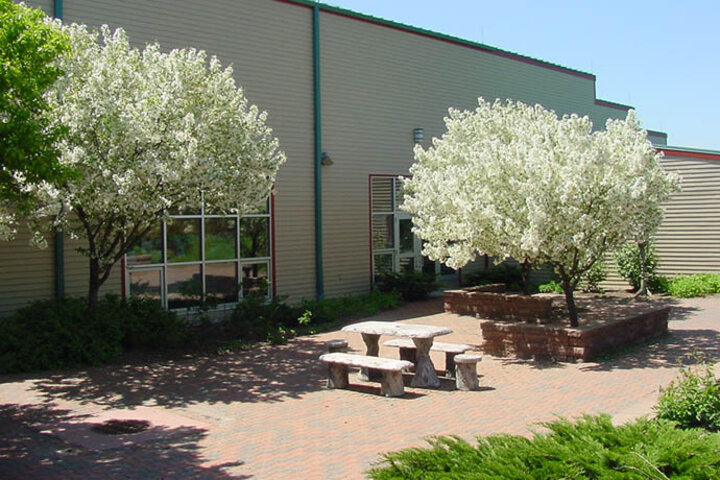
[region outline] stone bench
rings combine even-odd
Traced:
[[[334,353],[339,352],[343,353],[347,352],[348,346],[348,341],[344,339],[333,339],[325,342],[325,348],[327,353]]]
[[[382,372],[381,387],[381,395],[393,397],[402,396],[404,392],[404,386],[402,372],[408,370],[413,366],[411,362],[386,358],[342,353],[328,353],[320,356],[320,360],[328,364],[328,388],[347,388],[349,383],[348,370],[349,366],[371,369]]]
[[[471,354],[460,354],[455,357],[456,379],[456,388],[459,390],[478,390],[479,386],[477,371],[477,363],[483,358],[479,355]]]
[[[473,349],[471,345],[439,342],[434,342],[429,350],[444,352],[446,361],[445,375],[448,377],[455,377],[455,358],[457,355]],[[414,342],[410,339],[395,339],[384,342],[385,346],[395,347],[399,348],[399,353],[400,359],[416,363],[416,348]]]

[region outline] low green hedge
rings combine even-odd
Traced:
[[[436,280],[435,274],[423,272],[410,271],[401,273],[388,273],[381,275],[377,282],[377,288],[380,292],[389,293],[396,293],[401,296],[404,301],[415,301],[427,298],[431,292],[441,287]]]
[[[673,296],[684,298],[696,297],[720,293],[720,274],[703,273],[694,275],[674,277],[667,280],[666,288],[668,293]]]
[[[0,320],[0,373],[18,372],[69,367],[81,365],[97,365],[119,355],[126,349],[143,347],[155,349],[180,346],[188,336],[187,324],[174,313],[165,311],[157,302],[147,299],[133,299],[124,302],[117,296],[109,295],[99,301],[96,307],[89,310],[84,299],[67,297],[58,301],[52,300],[37,301]]]
[[[233,337],[248,343],[267,341],[274,343],[283,343],[294,336],[327,330],[336,326],[339,319],[355,316],[369,316],[383,310],[396,308],[401,300],[398,293],[374,291],[364,295],[342,297],[319,300],[306,300],[297,305],[287,304],[277,299],[268,302],[262,297],[252,296],[244,299],[236,305],[229,320],[221,324],[227,336]]]
[[[543,424],[550,432],[535,434],[532,439],[510,435],[494,435],[479,438],[475,445],[456,437],[441,437],[430,440],[430,448],[413,448],[385,454],[381,463],[367,473],[375,480],[423,479],[500,480],[547,480],[551,479],[580,480],[662,480],[666,479],[707,480],[720,478],[720,435],[698,429],[678,430],[671,421],[642,419],[620,426],[613,426],[609,415],[587,416],[574,422],[562,419]]]
[[[185,317],[164,309],[155,299],[131,299],[126,301],[115,295],[109,295],[99,301],[96,307],[88,309],[85,299],[67,297],[58,301],[50,300],[37,301],[0,320],[0,374],[102,364],[126,351],[136,349],[155,350],[175,349],[206,350],[225,344],[230,340],[244,347],[258,341],[283,343],[293,336],[321,331],[334,327],[341,317],[372,315],[382,310],[398,307],[400,296],[395,293],[372,292],[365,295],[304,302],[298,305],[291,305],[275,300],[269,302],[263,297],[251,296],[238,303],[229,319],[213,325],[208,318],[202,319],[200,327],[191,327]]]

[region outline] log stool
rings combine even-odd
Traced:
[[[479,355],[471,354],[460,354],[455,356],[456,386],[458,390],[478,390],[479,386],[477,371],[477,363],[483,358]]]
[[[334,353],[338,352],[343,353],[347,352],[348,344],[347,340],[341,339],[328,340],[325,344],[326,350],[329,353]]]

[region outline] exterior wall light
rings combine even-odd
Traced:
[[[322,152],[321,159],[321,163],[324,167],[325,166],[333,165],[334,163],[328,152]]]
[[[413,130],[413,137],[414,143],[418,144],[423,142],[424,136],[424,129],[422,128],[416,128],[414,129]]]

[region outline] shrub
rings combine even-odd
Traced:
[[[686,276],[675,277],[669,280],[667,287],[667,291],[673,296],[685,298],[695,297],[718,293],[720,293],[720,274],[713,274],[705,273]]]
[[[278,299],[267,301],[263,296],[252,295],[241,300],[235,307],[229,321],[223,325],[228,334],[249,342],[264,341],[269,341],[276,343],[279,338],[279,328],[291,327],[304,312],[298,307],[292,307],[282,302]]]
[[[458,437],[440,437],[429,441],[431,448],[413,448],[383,455],[383,462],[368,472],[370,478],[377,480],[418,479],[526,479],[623,479],[627,480],[670,479],[700,480],[717,479],[720,466],[720,435],[711,434],[699,429],[677,430],[670,421],[641,419],[621,426],[614,426],[608,415],[586,416],[575,422],[562,419],[544,424],[549,433],[536,433],[531,440],[521,436],[495,435],[479,439],[476,447]]]
[[[47,300],[37,301],[0,320],[0,372],[18,372],[45,369],[52,369],[90,364],[99,364],[119,355],[126,349],[145,347],[154,349],[181,346],[189,336],[186,324],[173,313],[165,311],[156,300],[144,299],[132,299],[126,302],[115,295],[107,295],[90,311],[85,299],[68,297],[58,300]]]
[[[699,427],[714,431],[720,431],[720,380],[715,377],[712,366],[704,362],[695,367],[686,367],[681,370],[679,376],[671,382],[669,386],[661,391],[658,403],[655,408],[658,417],[676,422],[682,428],[692,428]]]
[[[581,276],[579,287],[583,292],[604,293],[604,291],[599,285],[606,279],[606,275],[604,265],[602,262],[596,262],[592,267]]]
[[[301,333],[315,333],[335,327],[339,319],[355,315],[372,315],[379,311],[398,307],[400,297],[395,293],[372,292],[364,295],[333,298],[316,301],[304,301],[297,305],[289,305],[277,298],[267,302],[264,297],[258,296],[247,297],[237,304],[229,320],[222,325],[227,334],[247,342],[268,341],[272,343],[284,343],[289,339]]]
[[[166,310],[157,300],[146,298],[132,298],[125,302],[116,297],[107,296],[100,305],[105,309],[113,307],[123,312],[124,326],[123,346],[127,349],[142,348],[158,349],[169,348],[177,348],[187,343],[190,337],[190,331],[185,317],[178,316],[175,312]]]
[[[665,276],[657,275],[648,280],[648,287],[651,292],[660,294],[661,293],[668,293],[670,284],[670,278]]]
[[[522,272],[520,267],[516,265],[512,265],[506,262],[502,262],[485,270],[476,272],[466,276],[463,284],[466,286],[474,286],[499,283],[503,283],[510,289],[511,286],[518,286],[522,285]]]
[[[396,292],[406,301],[414,301],[424,299],[428,297],[429,293],[439,288],[438,284],[433,273],[411,271],[400,273],[387,273],[382,275],[378,282],[377,287],[380,292],[389,293]]]
[[[552,280],[548,282],[543,284],[542,284],[537,287],[540,293],[557,293],[562,294],[563,292],[562,286],[556,281]]]
[[[638,243],[628,243],[616,255],[615,259],[617,263],[619,274],[631,284],[634,290],[640,289],[641,279],[641,264]],[[646,254],[645,263],[646,274],[648,282],[648,287],[653,292],[652,284],[657,281],[656,271],[658,266],[658,258],[656,250],[652,244],[648,243],[645,249]]]
[[[98,364],[122,353],[122,342],[123,334],[121,313],[110,309],[99,308],[92,312],[88,312],[86,301],[78,298],[64,298],[58,301],[50,300],[37,301],[0,320],[0,373],[17,372],[68,367],[86,364]]]

